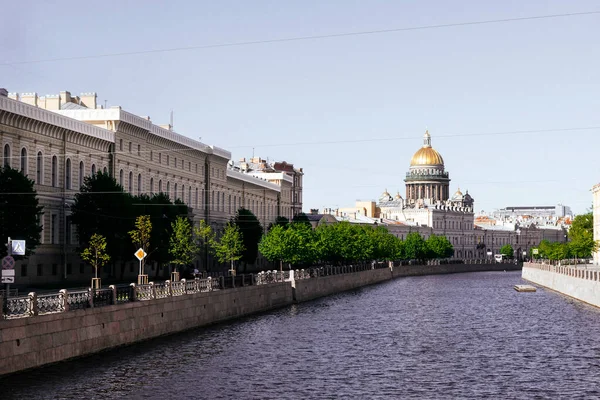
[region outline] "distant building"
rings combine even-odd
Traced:
[[[502,208],[491,213],[491,216],[497,219],[514,219],[530,217],[528,218],[557,222],[573,219],[574,215],[570,207],[560,204],[552,206],[513,206]]]

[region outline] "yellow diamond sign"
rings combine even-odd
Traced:
[[[140,247],[134,254],[140,261],[146,257],[147,255],[143,249],[141,248]]]

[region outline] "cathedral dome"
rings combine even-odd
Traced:
[[[430,135],[427,130],[424,136],[424,143],[423,147],[416,152],[413,156],[411,160],[410,166],[435,166],[439,165],[443,166],[444,162],[442,157],[436,150],[431,147],[431,139]]]

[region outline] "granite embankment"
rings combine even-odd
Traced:
[[[113,288],[112,301],[101,307],[99,302],[93,307],[71,310],[68,291],[51,299],[47,298],[42,310],[41,299],[34,295],[21,300],[26,313],[22,317],[0,320],[0,375],[12,373],[102,351],[108,349],[215,323],[287,306],[295,302],[301,302],[405,276],[517,269],[521,267],[513,264],[451,264],[447,265],[413,266],[398,266],[372,269],[368,267],[338,267],[332,274],[291,281],[267,283],[259,277],[255,277],[245,286],[215,290],[203,291],[207,286],[189,282],[168,284],[168,290],[160,293],[157,287],[143,288],[132,286],[130,298],[124,298],[120,289]]]

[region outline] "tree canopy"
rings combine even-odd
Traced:
[[[105,238],[101,235],[97,234],[93,234],[87,242],[88,246],[81,253],[81,259],[89,264],[94,268],[95,274],[95,278],[98,278],[98,270],[104,266],[104,265],[110,261],[110,257],[107,251],[107,243]]]
[[[241,261],[247,264],[254,264],[258,255],[258,246],[263,234],[263,228],[254,214],[249,210],[241,207],[237,212],[232,222],[233,224],[237,226],[242,236],[243,244],[244,249],[242,253]]]
[[[500,254],[501,254],[506,258],[513,258],[514,254],[514,250],[511,244],[504,244],[500,249]]]
[[[594,241],[593,230],[593,213],[589,213],[576,216],[573,221],[568,234],[570,251],[573,256],[579,258],[586,258],[591,257],[592,252],[596,251],[598,247],[598,243]]]
[[[39,205],[36,191],[34,187],[34,182],[19,171],[8,166],[4,166],[0,171],[0,254],[3,256],[8,255],[6,243],[7,238],[22,240],[26,240],[26,253],[25,257],[32,255],[40,244],[42,228],[41,220],[43,213],[43,207]]]
[[[230,222],[226,226],[223,233],[218,241],[214,241],[213,244],[214,251],[218,261],[222,263],[227,262],[231,262],[231,271],[235,270],[234,266],[234,262],[242,259],[245,250],[242,235],[238,226]]]
[[[185,267],[191,265],[197,256],[198,250],[198,246],[192,234],[192,226],[188,218],[178,216],[175,222],[172,223],[172,234],[170,240],[169,252],[171,256],[171,262],[181,267]]]

